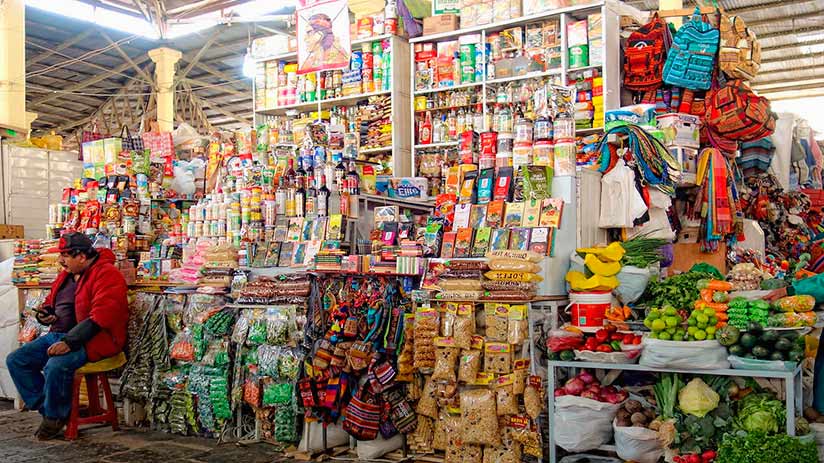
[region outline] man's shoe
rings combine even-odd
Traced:
[[[40,427],[36,435],[37,439],[42,441],[54,439],[61,436],[63,428],[66,424],[66,419],[52,419],[44,417]]]

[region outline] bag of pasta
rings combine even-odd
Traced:
[[[491,389],[479,388],[461,392],[461,415],[463,422],[463,441],[469,444],[490,445],[494,446],[499,444],[500,440],[496,410],[496,401],[495,394]]]
[[[533,282],[536,283],[543,281],[543,277],[534,273],[517,271],[490,270],[483,275],[488,279],[498,281]]]
[[[516,345],[521,345],[526,341],[528,329],[527,316],[527,305],[510,305],[508,313],[508,333],[507,340],[509,344]]]
[[[489,268],[492,270],[509,271],[533,273],[537,273],[541,271],[541,267],[535,263],[528,260],[509,258],[491,258],[488,263]]]

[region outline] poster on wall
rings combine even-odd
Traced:
[[[324,70],[346,68],[349,64],[351,47],[350,40],[348,4],[347,0],[334,0],[314,2],[310,0],[304,6],[297,8],[298,64],[298,74],[302,74]]]

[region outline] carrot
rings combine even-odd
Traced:
[[[727,313],[725,312],[716,312],[716,318],[720,321],[728,321],[729,319],[729,317]]]
[[[707,289],[710,289],[718,291],[731,291],[733,288],[731,283],[725,281],[719,280],[712,280],[707,284]]]
[[[702,301],[709,303],[713,302],[713,297],[715,290],[707,288],[708,289],[704,289],[700,290],[700,297]]]

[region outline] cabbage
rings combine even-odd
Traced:
[[[783,403],[775,399],[772,395],[765,393],[759,394],[750,394],[738,401],[737,406],[738,411],[734,423],[734,427],[748,432],[758,432],[767,434],[780,432],[784,424],[786,412]]]
[[[718,406],[720,398],[718,394],[711,388],[700,378],[695,378],[679,391],[678,397],[679,401],[679,408],[685,413],[701,418],[713,410]]]

